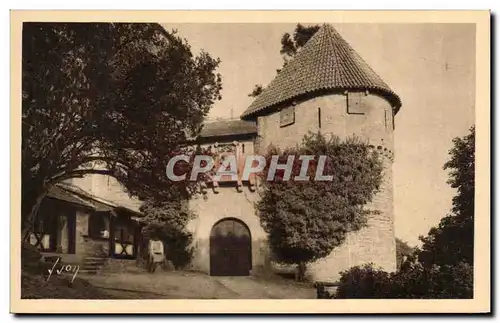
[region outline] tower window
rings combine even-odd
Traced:
[[[386,109],[385,111],[384,109],[385,115],[385,126],[386,130],[393,130],[393,127],[392,122],[393,116],[391,112],[391,111]]]
[[[290,106],[290,107],[285,108],[280,111],[280,127],[282,127],[290,125],[294,123],[295,121],[295,108],[294,106]]]
[[[318,108],[318,128],[321,129],[321,108]]]
[[[242,153],[245,153],[245,144],[244,143],[241,145],[242,149]]]
[[[366,96],[365,92],[348,92],[347,95],[347,113],[350,114],[357,114],[364,115],[366,111],[366,105],[364,101],[364,97]]]

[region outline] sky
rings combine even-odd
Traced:
[[[456,192],[447,185],[448,174],[442,167],[448,159],[453,137],[466,135],[475,118],[475,26],[471,24],[346,24],[331,23],[343,37],[402,99],[402,107],[395,119],[395,161],[393,166],[395,226],[396,236],[413,245],[419,244],[418,236],[427,234],[430,228],[451,210],[451,199]],[[253,101],[248,95],[256,84],[266,85],[276,76],[276,69],[281,68],[283,61],[279,52],[281,47],[280,38],[286,32],[293,33],[296,24],[174,24],[164,23],[166,30],[176,29],[181,37],[186,38],[195,54],[201,50],[208,52],[211,56],[220,58],[221,62],[217,72],[221,74],[223,83],[222,100],[216,103],[209,114],[211,118],[224,117],[238,117]]]

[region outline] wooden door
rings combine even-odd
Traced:
[[[249,229],[244,223],[236,219],[225,219],[215,224],[211,231],[210,240],[210,274],[213,276],[248,276],[252,267],[251,246],[251,238]]]

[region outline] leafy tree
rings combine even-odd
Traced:
[[[449,161],[444,165],[444,169],[450,170],[450,178],[448,182],[452,188],[457,188],[457,195],[452,199],[453,203],[452,214],[447,215],[442,219],[437,227],[433,227],[429,232],[428,236],[419,238],[423,243],[422,250],[419,255],[419,260],[423,263],[427,265],[435,264],[442,265],[448,264],[452,265],[462,262],[473,265],[474,225],[475,158],[475,128],[471,127],[468,135],[462,138],[455,138],[453,141],[454,146],[449,153],[451,157]]]
[[[282,47],[280,53],[286,56],[285,60],[285,64],[288,59],[294,57],[307,42],[320,28],[319,24],[308,27],[304,26],[299,23],[294,30],[293,37],[288,33],[286,33],[282,36],[281,43]]]
[[[298,278],[303,280],[307,263],[326,256],[344,241],[347,232],[359,229],[365,224],[367,215],[377,210],[367,210],[363,206],[370,201],[380,185],[382,177],[382,165],[376,153],[370,151],[369,146],[353,138],[343,141],[336,137],[327,138],[321,134],[312,134],[305,136],[301,146],[281,152],[272,147],[267,154],[268,166],[261,175],[264,182],[261,198],[257,205],[261,223],[268,236],[268,240],[273,254],[279,262],[298,265]],[[285,175],[283,170],[277,171],[271,181],[267,181],[271,155],[279,155],[279,164],[286,163],[288,157],[295,157],[290,181],[283,180]],[[292,181],[300,173],[302,162],[297,156],[308,155],[315,157],[309,163],[308,171],[309,181]],[[315,176],[321,155],[327,156],[323,174],[333,176],[332,181],[315,181]]]
[[[165,175],[165,166],[171,156],[184,152],[197,153],[185,145],[187,137],[197,133],[204,118],[215,101],[220,99],[221,79],[214,71],[220,62],[204,52],[194,57],[187,42],[157,24],[73,23],[24,23],[23,30],[22,70],[22,198],[23,238],[29,233],[39,205],[52,186],[66,180],[91,174],[115,176],[131,194],[142,198],[168,199],[185,198],[189,193],[189,182],[169,182]],[[178,164],[178,171],[186,168],[188,164]]]
[[[164,242],[166,256],[172,263],[176,269],[182,269],[190,263],[193,255],[193,250],[191,245],[192,241],[192,234],[185,229],[190,220],[194,219],[195,215],[189,208],[185,200],[163,201],[157,201],[150,199],[143,203],[141,210],[145,215],[144,219],[147,224],[143,229],[146,236],[160,240]]]
[[[282,54],[284,59],[283,66],[285,66],[289,60],[295,56],[295,55],[320,28],[319,24],[308,27],[304,26],[299,23],[296,27],[294,31],[293,36],[288,33],[283,34],[281,41],[281,46],[280,54]],[[259,84],[254,87],[252,92],[247,96],[251,97],[256,97],[262,93],[264,86]],[[282,69],[277,69],[278,74]]]

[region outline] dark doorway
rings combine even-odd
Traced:
[[[215,276],[248,276],[252,267],[251,244],[251,236],[248,227],[240,220],[232,218],[226,218],[216,223],[211,230],[210,239],[210,275]]]
[[[75,254],[76,250],[76,212],[72,212],[70,215],[69,213],[67,219],[68,237],[68,254]]]

